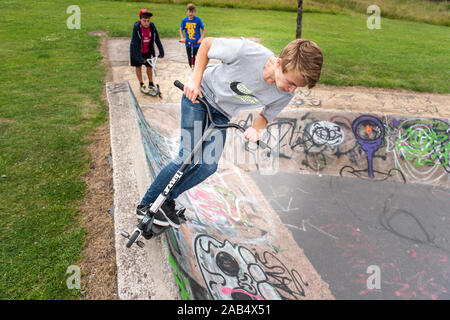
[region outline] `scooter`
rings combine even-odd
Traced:
[[[194,44],[197,42],[190,42],[186,40],[179,40],[180,43],[188,43],[190,44],[191,56],[191,68],[193,71],[194,67]]]
[[[150,87],[149,88],[149,95],[154,97],[159,96],[159,98],[162,98],[160,87],[157,78],[156,64],[158,57],[155,56],[155,57],[148,59],[146,59],[147,63],[152,67],[153,76],[153,80],[155,85],[155,89]]]
[[[210,104],[205,99],[198,96],[197,99],[207,109],[207,118],[211,124],[204,132],[200,141],[195,146],[178,171],[174,175],[169,183],[164,190],[151,205],[145,216],[134,230],[130,236],[127,232],[122,232],[123,236],[129,239],[129,240],[125,247],[130,248],[135,242],[140,248],[144,247],[144,243],[138,240],[143,234],[145,239],[150,239],[154,236],[158,236],[166,230],[170,228],[170,226],[160,226],[154,223],[154,216],[160,209],[170,192],[182,176],[197,154],[202,148],[203,142],[208,140],[216,129],[234,128],[244,133],[245,129],[241,126],[234,123],[230,123],[222,125],[217,124],[213,121],[210,109]],[[176,215],[180,218],[181,223],[185,223],[187,220],[184,214],[186,208],[177,209]],[[184,85],[179,81],[177,79],[173,84],[184,92]],[[269,148],[265,143],[259,140],[257,144],[261,149]],[[167,217],[163,210],[161,212],[167,220]]]

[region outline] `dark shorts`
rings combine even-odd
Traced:
[[[143,65],[140,61],[135,60],[131,58],[130,59],[130,65],[135,67],[139,67]],[[152,56],[149,51],[149,53],[142,53],[142,57],[145,59],[149,59],[153,57]],[[149,64],[147,62],[143,63],[148,67],[149,67]]]

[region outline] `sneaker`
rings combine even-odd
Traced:
[[[176,228],[180,228],[180,222],[178,217],[176,214],[176,210],[175,208],[176,204],[174,200],[169,201],[167,199],[162,206],[160,210],[162,209],[166,215],[167,219],[166,221],[170,224],[171,227]]]
[[[170,224],[166,218],[166,217],[164,216],[168,214],[162,209],[164,208],[160,208],[156,214],[155,214],[153,222],[154,222],[154,224],[161,226],[169,226]],[[164,211],[164,215],[163,213]]]
[[[147,213],[150,207],[149,205],[138,205],[136,209],[136,216],[139,222],[140,221],[141,221]]]
[[[149,205],[138,205],[136,209],[136,216],[138,220],[138,222],[142,221],[145,216],[148,212],[152,204],[151,202]],[[169,223],[160,209],[155,215],[154,222],[155,223],[160,226],[169,226]]]
[[[156,96],[157,92],[157,88],[153,86],[149,86],[148,90],[148,94],[152,96]]]
[[[149,92],[149,91],[143,83],[140,87],[140,91],[143,93],[148,94]]]

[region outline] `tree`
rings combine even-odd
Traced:
[[[297,20],[296,37],[297,39],[301,38],[302,28],[302,18],[303,4],[303,0],[297,0],[298,5],[297,16]]]

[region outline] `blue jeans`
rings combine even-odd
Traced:
[[[141,202],[141,205],[148,205],[154,202],[162,192],[190,154],[197,142],[201,140],[201,136],[210,123],[207,123],[207,112],[205,107],[201,104],[197,104],[190,101],[183,94],[181,106],[181,139],[179,153],[167,166],[162,169],[147,191]],[[225,144],[226,136],[226,129],[216,129],[210,139],[205,141],[202,148],[168,195],[167,200],[172,200],[176,198],[185,191],[197,185],[213,174],[216,170]],[[210,106],[210,109],[214,122],[218,124],[225,124],[229,122],[228,118],[220,112]]]

